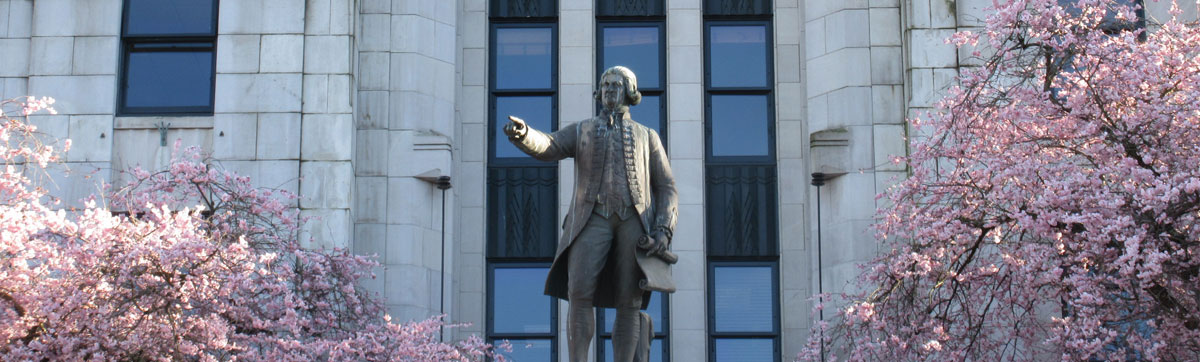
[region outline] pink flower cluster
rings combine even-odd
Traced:
[[[195,149],[182,151],[165,171],[131,170],[133,182],[107,194],[108,205],[98,204],[94,196],[83,209],[64,210],[41,188],[25,176],[57,160],[55,150],[38,142],[35,128],[22,120],[25,115],[46,108],[52,101],[45,98],[21,104],[19,117],[0,116],[0,265],[0,361],[71,360],[456,361],[480,361],[493,356],[493,348],[476,337],[453,344],[439,342],[437,335],[446,326],[439,316],[416,323],[396,324],[383,314],[380,304],[356,282],[371,275],[375,260],[340,250],[312,250],[301,247],[296,209],[289,204],[295,195],[252,187],[250,180],[208,164]]]
[[[862,293],[845,295],[838,320],[814,335],[801,359],[817,360],[821,353],[857,360],[1200,360],[1200,25],[1170,19],[1148,31],[1138,26],[1134,2],[1106,0],[1013,0],[998,3],[981,33],[959,33],[947,41],[960,46],[977,44],[995,51],[977,67],[962,69],[958,84],[934,113],[912,120],[927,137],[912,140],[912,154],[904,160],[912,174],[884,195],[891,206],[880,211],[877,229],[883,252],[864,267]]]

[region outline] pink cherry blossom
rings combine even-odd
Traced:
[[[859,292],[834,297],[842,307],[828,325],[818,324],[801,359],[814,360],[833,356],[855,360],[1200,360],[1200,24],[1167,18],[1148,32],[1138,25],[1133,1],[998,0],[983,30],[956,34],[946,41],[960,47],[978,44],[996,51],[977,67],[962,68],[958,82],[933,113],[910,120],[921,137],[912,141],[911,154],[903,159],[912,173],[885,194],[889,206],[879,211],[876,228],[883,252],[864,266]],[[1176,5],[1171,16],[1182,14]]]
[[[372,277],[371,268],[379,264],[372,257],[360,256],[341,249],[317,250],[302,248],[294,194],[254,188],[250,180],[212,165],[195,149],[178,149],[170,166],[162,171],[130,170],[131,183],[114,188],[104,197],[90,197],[83,208],[63,210],[55,199],[25,174],[41,171],[71,144],[62,141],[63,150],[51,149],[24,119],[28,114],[46,109],[54,100],[29,98],[5,103],[0,119],[0,256],[0,361],[80,360],[423,361],[461,361],[504,360],[477,336],[449,344],[438,341],[441,329],[458,325],[443,323],[443,315],[412,323],[393,323],[377,299],[357,282]]]

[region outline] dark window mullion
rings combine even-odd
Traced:
[[[705,91],[711,95],[769,95],[774,90],[769,87],[755,87],[737,88],[725,87],[723,88],[710,88]]]
[[[168,41],[173,42],[180,41],[191,41],[195,40],[204,41],[211,41],[216,39],[217,35],[214,33],[184,33],[182,34],[146,34],[128,35],[121,37],[127,41]]]
[[[501,90],[496,90],[492,91],[492,95],[497,97],[514,96],[554,96],[556,92],[554,89],[518,89],[514,90],[506,89]]]

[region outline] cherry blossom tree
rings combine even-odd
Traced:
[[[981,32],[961,32],[946,40],[979,57],[982,66],[961,69],[957,84],[933,113],[910,120],[916,129],[909,156],[895,160],[909,165],[912,174],[888,191],[876,228],[883,252],[863,267],[860,292],[844,295],[834,323],[818,325],[800,359],[890,360],[1025,360],[1055,358],[1066,360],[1200,360],[1200,26],[1176,19],[1182,12],[1174,4],[1170,18],[1153,31],[1144,31],[1135,2],[1106,0],[1011,0],[997,3]]]
[[[322,360],[389,361],[478,361],[493,355],[493,349],[476,336],[454,344],[439,342],[437,335],[445,325],[439,317],[412,323],[393,323],[376,300],[356,282],[371,276],[370,269],[377,264],[373,259],[339,250],[301,248],[298,213],[291,204],[294,194],[253,187],[249,179],[223,170],[206,161],[195,148],[179,152],[166,171],[131,170],[132,182],[87,200],[84,208],[68,209],[27,176],[57,161],[60,151],[46,143],[24,116],[48,108],[53,100],[33,98],[3,103],[0,119],[0,243],[0,360],[235,360],[303,361]]]

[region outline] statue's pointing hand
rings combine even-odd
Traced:
[[[514,139],[520,139],[524,137],[528,131],[528,128],[524,120],[511,115],[507,118],[511,121],[502,129],[508,137]]]

